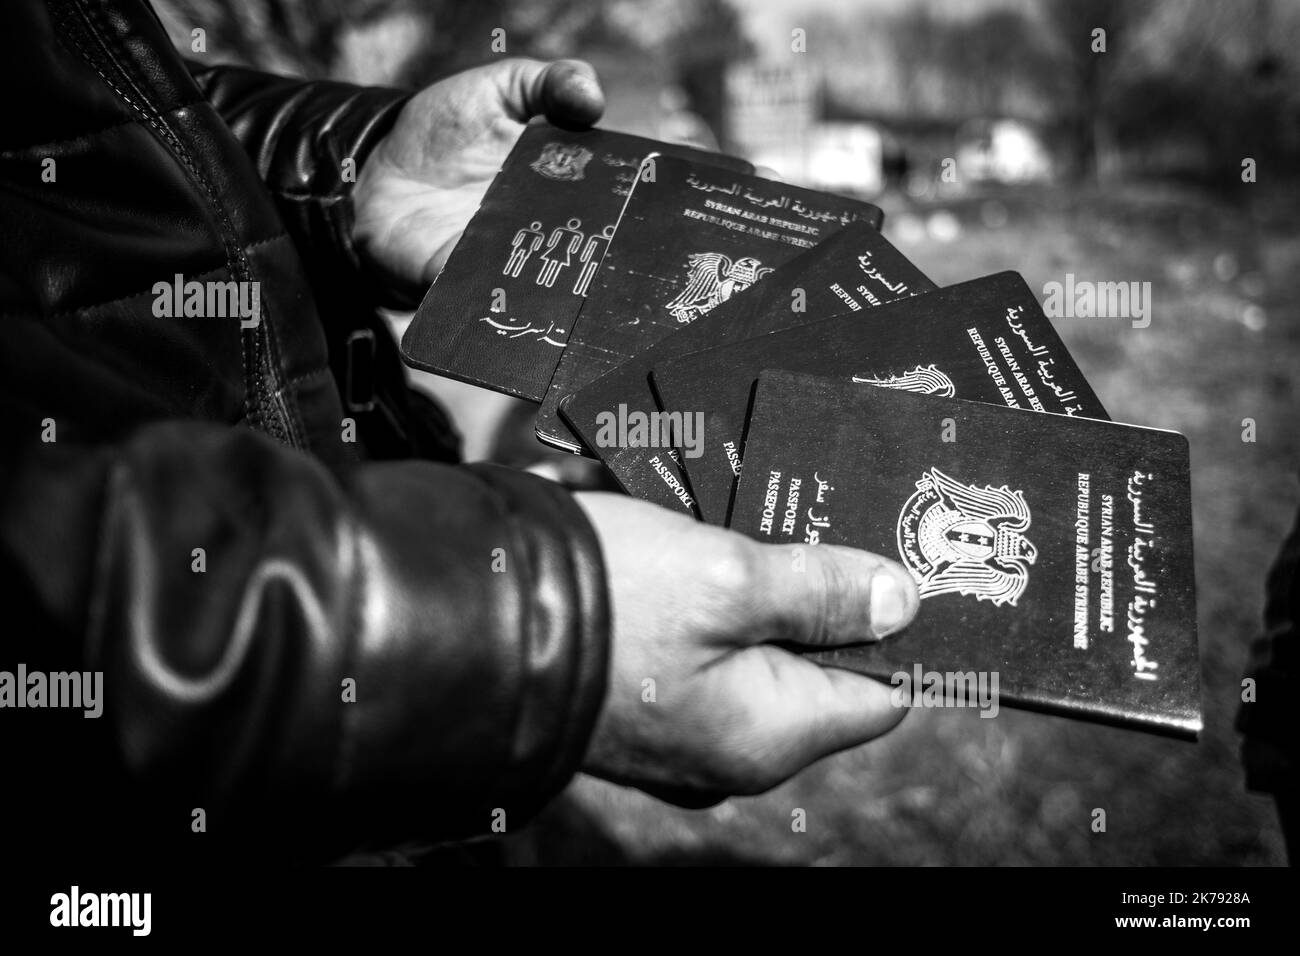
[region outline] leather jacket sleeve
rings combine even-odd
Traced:
[[[320,277],[345,277],[353,284],[361,282],[370,302],[383,302],[392,292],[367,274],[354,253],[351,237],[353,218],[350,198],[355,176],[371,150],[390,128],[411,93],[392,89],[356,86],[339,82],[292,79],[234,66],[205,66],[187,63],[195,82],[254,162],[317,285]],[[344,160],[351,160],[350,175],[345,176]]]
[[[456,467],[425,462],[372,463],[337,473],[250,430],[191,422],[148,425],[124,443],[99,447],[42,441],[39,417],[6,408],[0,482],[3,600],[13,622],[6,669],[103,671],[103,716],[97,719],[42,720],[39,733],[9,734],[30,779],[64,801],[93,793],[68,819],[43,833],[126,833],[133,855],[148,845],[191,862],[200,851],[224,855],[252,846],[298,858],[328,859],[359,846],[492,834],[495,820],[512,830],[562,787],[581,759],[605,689],[609,613],[598,543],[582,509],[554,483],[493,466]],[[191,833],[194,809],[206,812],[205,841]]]

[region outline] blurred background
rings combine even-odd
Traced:
[[[1205,733],[1196,745],[1005,709],[995,721],[962,711],[916,711],[887,739],[820,763],[771,793],[699,811],[678,810],[638,793],[580,777],[538,822],[484,856],[516,863],[1127,864],[1276,864],[1285,861],[1272,799],[1245,791],[1234,724],[1251,641],[1259,633],[1265,574],[1300,501],[1296,371],[1300,353],[1300,3],[1281,0],[508,0],[153,0],[174,38],[188,51],[193,28],[206,30],[207,62],[236,62],[300,76],[415,87],[492,58],[492,30],[504,28],[508,55],[586,57],[600,72],[610,101],[603,126],[742,154],[793,182],[869,198],[886,210],[885,234],[941,286],[1008,268],[1020,271],[1039,294],[1050,281],[1151,282],[1153,319],[1143,330],[1120,318],[1060,318],[1056,326],[1115,420],[1183,431],[1191,441]],[[418,383],[446,401],[466,438],[466,454],[583,479],[584,462],[544,450],[532,437],[532,405],[423,374]],[[807,832],[791,832],[792,809],[806,810]],[[1097,807],[1108,813],[1105,834],[1089,828]]]

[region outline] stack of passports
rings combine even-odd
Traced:
[[[575,133],[535,124],[524,131],[402,341],[409,364],[538,402],[537,435],[544,443],[600,459],[626,493],[771,544],[856,546],[899,560],[916,580],[923,602],[913,625],[884,641],[813,653],[822,662],[888,680],[900,673],[941,674],[949,683],[996,672],[1002,703],[1191,739],[1201,728],[1187,444],[1177,433],[1113,422],[1022,277],[1009,270],[940,289],[879,233],[883,214],[872,204],[758,178],[742,160],[602,131]]]

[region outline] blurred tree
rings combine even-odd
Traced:
[[[206,30],[206,60],[247,65],[288,75],[335,78],[362,83],[416,88],[501,55],[493,46],[494,35],[504,38],[506,55],[548,58],[579,56],[621,64],[638,63],[659,82],[669,82],[685,95],[684,109],[703,118],[714,134],[724,126],[724,80],[727,64],[753,54],[735,9],[725,0],[427,0],[153,0],[172,38],[184,50],[190,47],[191,31],[198,26]],[[644,129],[653,129],[653,118],[647,118]]]
[[[1002,7],[980,10],[969,16],[940,15],[924,2],[887,15],[867,10],[853,16],[844,13],[813,18],[810,30],[817,49],[829,51],[819,58],[831,96],[845,111],[918,120],[946,120],[955,125],[968,117],[1010,116],[1035,122],[1049,119],[1058,69],[1045,52],[1040,24],[1020,10]]]
[[[692,96],[692,108],[714,120],[721,112],[721,74],[727,62],[750,54],[735,10],[724,0],[444,0],[154,0],[174,42],[188,49],[191,30],[201,26],[207,33],[207,56],[218,62],[234,62],[292,75],[339,78],[415,87],[493,58],[493,30],[503,29],[506,54],[549,58],[600,53],[658,58]]]
[[[692,111],[702,116],[715,133],[725,127],[725,74],[729,64],[749,58],[753,53],[753,47],[746,38],[738,14],[727,0],[699,0],[691,3],[679,4],[685,15],[670,36],[660,42],[658,52],[671,67],[672,73],[686,94]]]
[[[1150,5],[1140,28],[1131,32],[1125,66],[1100,105],[1102,119],[1122,150],[1127,172],[1189,176],[1221,189],[1241,187],[1240,166],[1243,157],[1252,156],[1273,181],[1300,173],[1300,100],[1296,43],[1300,33],[1300,10],[1294,5],[1284,8],[1262,0],[1162,0]]]
[[[959,96],[965,114],[987,117],[1010,116],[1025,119],[1041,118],[1042,94],[1056,83],[1059,72],[1054,61],[1044,50],[1038,25],[1020,11],[1008,8],[995,8],[962,23],[951,26],[940,34],[939,48],[944,61],[949,64],[951,93]]]
[[[1059,100],[1061,116],[1070,139],[1070,153],[1075,171],[1082,177],[1096,178],[1103,163],[1102,151],[1113,144],[1113,135],[1108,126],[1109,108],[1118,96],[1125,72],[1132,67],[1133,57],[1127,46],[1151,7],[1122,0],[1070,0],[1046,4],[1042,9],[1051,54],[1058,65],[1063,94]],[[1104,30],[1104,52],[1094,51],[1094,30]]]

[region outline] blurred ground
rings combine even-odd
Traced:
[[[1168,185],[1138,184],[1099,191],[1023,190],[922,207],[887,196],[886,234],[941,286],[1007,268],[1019,270],[1035,290],[1071,271],[1079,279],[1152,282],[1154,316],[1146,330],[1119,319],[1060,319],[1057,327],[1115,420],[1183,431],[1191,443],[1205,732],[1197,745],[1006,709],[991,721],[971,712],[917,711],[886,739],[825,761],[763,797],[729,801],[708,811],[681,811],[634,792],[581,777],[535,826],[509,840],[506,853],[513,862],[1180,865],[1284,863],[1271,799],[1244,792],[1234,722],[1249,642],[1258,630],[1265,572],[1300,501],[1300,431],[1295,426],[1300,287],[1300,210],[1268,198],[1250,212]],[[529,409],[501,396],[426,376],[421,381],[444,398],[467,434],[469,457],[503,457],[515,464],[534,455]],[[1107,811],[1107,833],[1091,832],[1092,809]],[[791,810],[807,812],[807,833],[791,832]],[[1256,420],[1258,440],[1242,443],[1242,419]]]

